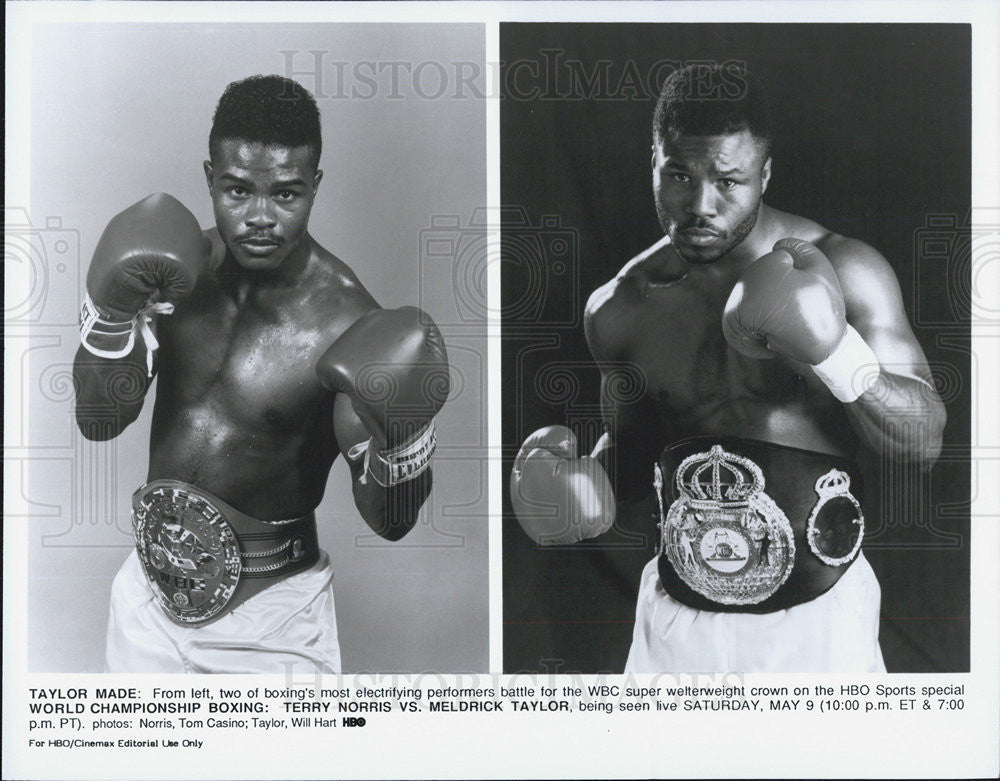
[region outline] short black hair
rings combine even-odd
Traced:
[[[748,130],[760,144],[765,158],[770,154],[773,135],[771,117],[765,90],[761,82],[740,63],[731,61],[723,63],[694,63],[677,70],[666,79],[659,97],[653,119],[653,136],[656,143],[686,135],[704,136],[729,134]]]
[[[217,105],[209,138],[209,156],[214,160],[224,139],[238,139],[270,145],[293,147],[307,146],[312,154],[314,165],[318,167],[322,146],[319,109],[311,93],[293,80],[277,75],[257,75],[228,84]]]

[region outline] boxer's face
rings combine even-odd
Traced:
[[[296,256],[308,246],[307,235],[308,220],[322,174],[316,167],[308,147],[271,146],[239,139],[225,139],[220,144],[216,156],[203,164],[213,204],[217,227],[231,254],[242,267],[253,270],[276,269],[289,257]]]
[[[689,262],[702,263],[717,260],[741,242],[754,227],[762,197],[770,176],[770,159],[764,157],[758,143],[748,130],[737,133],[714,136],[681,136],[675,140],[664,140],[654,144],[652,160],[654,197],[661,228],[669,235],[680,254]]]

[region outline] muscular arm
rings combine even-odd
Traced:
[[[645,392],[648,382],[640,367],[628,361],[627,334],[634,325],[626,300],[630,292],[614,280],[592,294],[585,312],[585,333],[591,353],[601,372],[601,402],[605,431],[591,454],[601,462],[610,477],[617,501],[626,501],[640,496],[650,489],[652,478],[652,465],[658,457],[663,438],[660,429],[660,418],[654,402]]]
[[[819,245],[827,254],[835,268],[845,299],[847,320],[858,332],[879,359],[880,374],[876,383],[856,400],[844,406],[852,426],[864,443],[875,451],[917,463],[929,469],[940,454],[942,433],[946,418],[945,409],[934,387],[924,354],[913,334],[906,317],[897,280],[887,261],[876,251],[862,242],[837,237]]]
[[[166,306],[190,294],[212,247],[195,218],[179,201],[165,193],[152,194],[113,217],[101,235],[87,274],[87,295],[80,323],[83,344],[76,354],[73,373],[76,396],[76,419],[81,431],[87,439],[106,440],[116,436],[137,418],[154,372],[153,362],[147,367],[147,344],[137,323],[148,319],[142,311],[153,299]],[[131,351],[128,346],[129,331],[135,337]]]
[[[137,418],[142,408],[146,394],[152,382],[152,376],[147,376],[146,349],[141,335],[137,335],[135,347],[129,355],[116,359],[103,358],[92,354],[83,347],[78,348],[73,365],[73,376],[76,399],[75,415],[77,424],[84,437],[90,440],[105,441],[116,437]],[[157,367],[154,357],[153,377]]]
[[[415,524],[421,507],[428,496],[432,486],[432,475],[430,467],[416,478],[386,489],[379,485],[365,469],[363,455],[353,459],[348,456],[353,446],[368,441],[371,435],[355,412],[347,395],[339,392],[334,403],[334,432],[339,447],[351,471],[353,492],[355,504],[363,518],[376,533],[388,540],[399,540],[409,532]]]

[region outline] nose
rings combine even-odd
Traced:
[[[704,217],[715,217],[717,212],[716,201],[716,193],[710,182],[701,182],[694,184],[688,205],[688,211],[695,216]]]
[[[273,213],[270,199],[265,196],[259,196],[251,199],[245,217],[245,221],[248,226],[257,229],[274,227],[276,220]]]

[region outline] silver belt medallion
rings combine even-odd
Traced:
[[[175,488],[160,487],[146,492],[133,506],[134,533],[139,557],[163,608],[181,623],[197,623],[210,619],[226,607],[238,585],[242,568],[238,540],[230,525],[220,511],[204,497]]]
[[[660,505],[660,552],[665,555],[681,579],[696,592],[721,604],[734,605],[757,604],[775,593],[792,571],[795,553],[794,534],[787,516],[764,491],[765,481],[761,468],[749,458],[726,452],[720,445],[714,445],[709,452],[696,453],[684,459],[676,468],[673,476],[678,497],[664,514],[663,507],[663,474],[657,463],[654,480]]]
[[[817,480],[815,490],[819,498],[811,512],[807,524],[807,539],[810,549],[821,561],[830,566],[838,566],[850,562],[858,552],[864,535],[864,517],[859,502],[850,492],[850,476],[843,471],[832,469]]]

